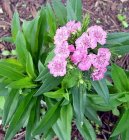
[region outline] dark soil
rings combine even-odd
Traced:
[[[89,13],[91,16],[91,25],[98,24],[102,26],[103,26],[103,28],[109,32],[113,32],[122,31],[128,32],[129,28],[124,28],[118,20],[117,17],[118,14],[126,15],[126,19],[129,24],[129,1],[127,0],[82,0],[83,2],[83,9],[84,13]],[[19,11],[20,16],[20,20],[23,21],[24,19],[28,20],[33,18],[36,16],[37,12],[40,8],[46,1],[51,1],[49,0],[0,0],[0,38],[5,36],[9,36],[10,34],[10,29],[12,16],[15,10]],[[117,120],[117,117],[113,116],[111,112],[107,112],[105,113],[100,113],[100,117],[103,123],[102,127],[97,127],[96,125],[94,126],[97,131],[96,132],[98,135],[98,140],[106,140],[108,139],[115,124]],[[127,69],[129,64],[129,55],[127,55],[121,59],[117,61],[119,65]],[[83,140],[83,139],[79,133],[75,125],[73,123],[72,136],[72,140],[76,139],[75,138],[75,137],[79,140]],[[4,50],[12,50],[14,46],[8,43],[3,42],[1,43],[0,44],[0,53]],[[17,140],[23,140],[24,138],[25,132],[23,129],[21,132],[16,135],[14,139]],[[3,140],[4,134],[5,133],[2,129],[2,126],[0,126],[0,140]],[[2,57],[1,53],[0,55],[0,59]],[[62,0],[63,2],[66,0]]]

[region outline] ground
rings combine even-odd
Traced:
[[[89,13],[91,17],[91,25],[98,24],[102,26],[106,31],[111,32],[123,31],[128,32],[129,28],[125,28],[119,20],[117,16],[119,14],[123,15],[121,16],[126,16],[125,19],[126,24],[128,25],[129,21],[129,1],[127,0],[82,0],[83,2],[83,9],[84,13]],[[20,16],[20,20],[23,21],[24,19],[28,20],[33,18],[35,17],[38,10],[40,9],[41,5],[50,0],[0,0],[0,38],[4,36],[8,36],[10,33],[10,28],[12,16],[15,10],[19,11]],[[103,126],[100,128],[96,128],[98,134],[98,138],[102,140],[106,140],[109,136],[113,127],[113,126],[117,120],[117,117],[113,116],[111,112],[107,112],[109,113],[101,113],[100,116],[101,120],[102,118]],[[9,44],[4,42],[5,43],[0,43],[0,53],[4,50],[12,50],[13,46]],[[127,54],[125,57],[120,60],[116,61],[122,66],[126,64],[126,67],[129,63],[129,57]],[[73,124],[72,138],[73,140],[76,135],[78,138],[78,140],[82,140],[82,138],[76,129],[75,125]],[[22,131],[13,139],[17,140],[21,140],[24,139],[24,131]],[[4,139],[3,138],[4,132],[0,125],[0,140]],[[67,0],[61,0],[64,2]],[[1,53],[0,57],[2,57]]]

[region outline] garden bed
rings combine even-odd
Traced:
[[[123,2],[119,0],[102,0],[104,1],[98,0],[83,0],[83,12],[86,13],[88,12],[91,16],[91,25],[98,24],[98,25],[102,25],[105,30],[109,32],[113,32],[120,31],[128,32],[129,30],[128,28],[125,29],[122,25],[120,21],[118,21],[117,16],[119,14],[126,15],[126,19],[127,23],[129,21],[128,16],[129,18],[129,2]],[[32,19],[36,16],[37,12],[45,2],[44,0],[36,0],[38,1],[29,0],[23,1],[25,0],[9,0],[5,2],[3,1],[0,2],[0,37],[6,36],[10,35],[11,22],[12,16],[15,10],[13,9],[17,9],[20,15],[20,17],[21,23],[24,19],[28,20]],[[101,128],[93,124],[94,127],[96,131],[98,138],[105,140],[108,139],[116,122],[118,118],[115,116],[110,112],[102,113],[102,111],[99,115],[101,119],[103,124]],[[9,43],[1,42],[3,43],[0,43],[1,58],[6,57],[10,57],[10,55],[5,56],[1,55],[4,50],[8,50],[11,51],[15,47]],[[129,56],[127,54],[125,57],[119,60],[117,59],[116,61],[118,64],[126,69],[128,69],[129,60]],[[76,138],[75,137],[79,140],[83,139],[80,134],[76,129],[76,127],[73,123],[72,139]],[[25,130],[24,130],[15,137],[16,140],[20,140],[24,139]],[[5,132],[1,129],[0,130],[0,138],[1,140]]]

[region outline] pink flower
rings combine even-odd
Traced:
[[[76,23],[75,21],[69,21],[66,25],[67,29],[69,33],[73,33],[78,32],[76,31],[81,29],[81,23],[79,22]]]
[[[82,60],[85,56],[86,54],[87,56],[87,51],[81,50],[82,49],[78,50],[80,49],[76,50],[75,50],[73,54],[73,55],[70,56],[72,62],[76,65],[80,62],[82,61]]]
[[[91,52],[88,56],[90,57],[90,60],[93,65],[96,58],[97,55],[92,53]]]
[[[94,57],[93,66],[96,68],[103,68],[108,66],[109,64],[109,62],[111,54],[109,50],[110,49],[104,48],[99,48],[98,50],[98,54]]]
[[[79,48],[80,50],[80,48],[84,50],[87,50],[85,49],[90,48],[90,41],[87,33],[83,33],[82,36],[80,36],[75,42],[77,50]]]
[[[65,26],[63,27],[59,27],[61,28],[57,29],[56,34],[54,37],[54,42],[56,45],[60,45],[61,44],[68,39],[70,35],[66,27]]]
[[[104,78],[104,75],[107,70],[105,69],[107,68],[102,68],[104,69],[95,69],[91,76],[93,80],[93,81],[98,80],[100,80]]]
[[[75,43],[78,50],[78,48],[80,48],[85,50],[89,48],[90,48],[94,49],[97,45],[97,43],[95,39],[90,37],[90,35],[89,37],[87,33],[83,33],[82,36],[81,36],[77,39]]]
[[[99,57],[100,55],[104,57],[109,61],[111,56],[111,53],[109,49],[107,48],[100,48],[99,47],[98,52]]]
[[[68,48],[70,52],[74,52],[75,50],[75,49],[74,45],[69,45]]]
[[[63,57],[55,56],[51,62],[49,62],[48,67],[50,71],[51,74],[55,77],[60,76],[64,76],[66,73],[66,68],[67,62]]]
[[[93,38],[95,38],[96,41],[102,45],[104,45],[106,42],[107,33],[102,29],[102,27],[96,25],[94,26],[90,26],[92,27],[88,28],[87,32],[88,32],[90,37]]]
[[[95,49],[97,47],[97,43],[96,39],[89,36],[90,46],[90,48]]]
[[[70,53],[68,46],[69,48],[69,46],[66,40],[65,42],[64,42],[61,44],[57,46],[56,47],[54,51],[56,55],[61,56],[65,58],[68,58]]]
[[[91,60],[90,56],[86,55],[79,64],[78,67],[80,70],[85,71],[90,69],[92,62],[91,64]]]
[[[94,62],[92,62],[93,66],[96,68],[101,68],[105,67],[109,65],[109,61],[104,57],[100,55],[96,55],[96,58],[94,58]]]

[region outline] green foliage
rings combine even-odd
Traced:
[[[68,60],[68,69],[67,74],[63,77],[53,77],[50,73],[47,67],[48,64],[55,55],[53,49],[55,47],[53,42],[55,33],[60,26],[65,25],[67,21],[73,20],[82,21],[82,30],[72,35],[72,39],[74,40],[87,30],[90,20],[90,16],[87,14],[82,20],[82,4],[81,0],[68,0],[65,5],[59,0],[53,0],[51,4],[48,3],[42,7],[37,16],[32,21],[23,21],[22,25],[20,25],[20,20],[17,12],[14,14],[11,27],[11,37],[2,38],[2,40],[14,43],[16,47],[16,51],[14,56],[10,58],[0,60],[0,116],[2,116],[2,125],[6,131],[5,140],[11,140],[17,132],[24,128],[26,129],[26,133],[25,140],[31,140],[36,137],[48,140],[52,139],[56,135],[61,140],[71,140],[72,123],[75,123],[83,138],[87,140],[95,140],[96,136],[93,128],[90,122],[92,121],[97,124],[102,125],[102,123],[97,113],[99,111],[111,111],[116,115],[121,115],[121,110],[118,110],[120,105],[125,111],[113,132],[112,136],[120,135],[124,140],[128,139],[128,130],[127,123],[124,122],[128,118],[129,102],[129,81],[128,76],[124,70],[113,64],[107,72],[114,82],[112,83],[106,79],[99,81],[92,81],[87,73],[79,71],[76,67],[71,65]],[[129,37],[129,33],[109,33],[107,44],[103,47],[108,47],[115,54],[122,55],[129,52],[128,45]],[[122,132],[120,129],[122,125]]]
[[[13,16],[11,27],[11,32],[14,43],[16,38],[18,32],[20,29],[20,22],[19,15],[16,11]]]
[[[71,91],[73,99],[73,107],[75,114],[75,116],[80,123],[83,123],[85,109],[86,103],[86,87],[85,89],[84,85],[80,85],[79,87],[75,86],[77,87],[73,87]]]
[[[79,123],[81,122],[76,121],[76,123],[77,127],[84,139],[85,140],[96,140],[96,136],[94,130],[92,126],[87,119],[84,119],[82,124]]]
[[[129,118],[128,120],[129,116],[129,110],[126,110],[123,114],[115,128],[111,136],[112,137],[113,137],[123,132],[128,128],[129,128],[128,124],[129,122]],[[123,126],[123,124],[124,124],[124,125]]]
[[[105,81],[105,79],[101,79],[103,80],[95,81],[91,81],[92,85],[98,94],[104,98],[107,103],[108,103],[109,99],[109,91]]]
[[[52,126],[57,120],[59,117],[60,107],[59,107],[61,103],[61,101],[57,103],[52,107],[50,108],[52,109],[48,110],[48,111],[45,115],[41,121],[34,130],[32,134],[35,135],[39,134],[44,132],[45,133],[49,131],[49,130]]]
[[[65,6],[62,4],[61,0],[53,0],[52,3],[52,7],[53,5],[54,12],[58,21],[59,26],[60,25],[64,25],[65,24],[67,20],[66,19],[67,15],[67,11]]]
[[[73,115],[72,108],[71,104],[69,104],[61,108],[60,115],[60,117],[57,122],[53,127],[53,129],[55,133],[58,137],[58,138],[62,140],[67,140],[65,139],[70,140],[71,140],[71,124]]]
[[[123,69],[114,64],[112,66],[112,78],[114,82],[114,84],[116,88],[118,91],[118,92],[129,91],[129,80],[126,74]]]
[[[73,20],[77,20],[77,19],[76,15],[72,6],[72,4],[70,0],[67,0],[67,21]]]
[[[82,21],[82,14],[83,16],[82,11],[82,1],[78,0],[70,0],[72,8],[75,14],[78,21]]]
[[[129,33],[127,32],[121,32],[117,33],[108,33],[107,43],[105,47],[107,47],[111,50],[112,54],[123,55],[128,53],[129,51],[128,43],[129,39]]]
[[[128,28],[128,26],[129,26],[125,15],[119,14],[117,16],[118,19],[121,23],[124,28]]]
[[[1,96],[0,97],[0,109],[3,110],[5,101],[5,98]]]

